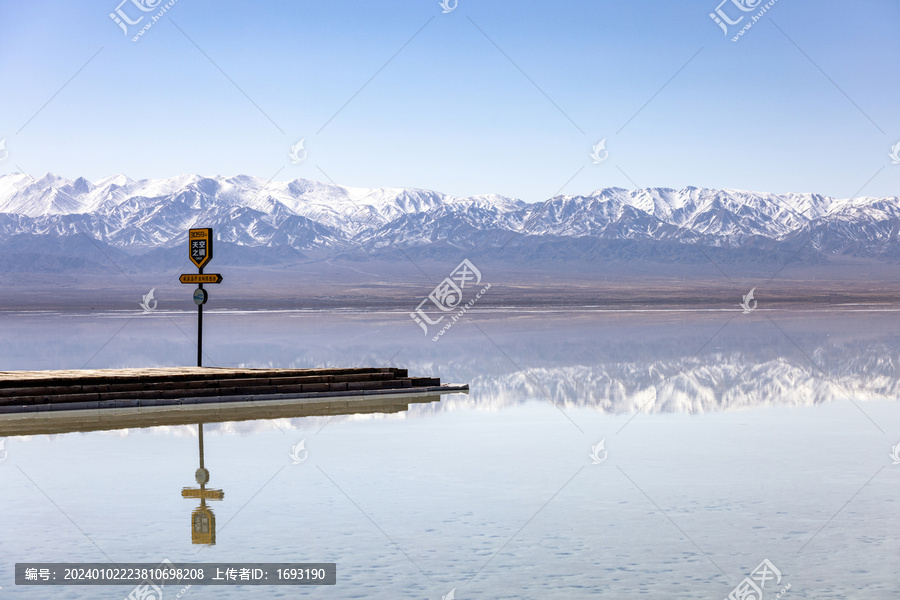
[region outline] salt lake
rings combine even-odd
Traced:
[[[748,578],[766,597],[897,598],[898,593],[900,446],[900,312],[848,310],[667,311],[471,311],[435,343],[403,312],[209,311],[204,317],[207,366],[292,367],[398,366],[413,374],[470,383],[470,394],[454,394],[395,413],[204,423],[204,447],[210,487],[224,490],[224,499],[208,503],[216,518],[216,544],[192,544],[191,515],[198,501],[181,497],[198,467],[198,428],[195,424],[4,438],[0,474],[2,515],[0,595],[27,598],[127,598],[131,587],[27,587],[14,585],[15,562],[334,562],[338,567],[335,587],[191,587],[184,598],[441,598],[453,592],[453,598],[726,598]],[[0,358],[3,370],[192,365],[195,358],[195,313],[132,311],[95,313],[3,313],[0,318]],[[775,569],[761,580],[750,576],[765,561]],[[182,590],[166,588],[164,598],[174,598]]]

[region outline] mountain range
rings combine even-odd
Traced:
[[[755,343],[771,339],[763,332],[732,332],[719,348],[706,348],[696,356],[688,357],[683,348],[703,344],[702,339],[667,335],[635,351],[633,340],[616,339],[599,357],[577,342],[570,345],[553,344],[551,349],[533,344],[514,345],[518,358],[528,363],[519,369],[486,365],[483,356],[460,353],[460,346],[436,349],[430,356],[418,349],[405,355],[411,369],[427,372],[438,365],[470,382],[471,393],[447,395],[438,403],[412,405],[408,412],[387,416],[364,415],[292,419],[290,425],[280,423],[280,427],[318,427],[330,420],[414,418],[459,410],[478,410],[496,412],[534,402],[553,403],[580,423],[578,411],[587,410],[619,415],[641,413],[680,413],[693,414],[747,410],[766,406],[807,407],[854,399],[861,411],[850,418],[859,426],[868,427],[869,402],[894,402],[900,395],[900,378],[894,367],[899,350],[895,337],[835,340],[813,326],[801,334],[814,361],[800,353],[791,354],[788,338],[782,337],[774,354],[771,345]],[[240,432],[275,429],[270,421],[210,425],[213,431]],[[317,346],[292,367],[306,366],[316,359]],[[378,361],[380,350],[371,350],[369,361]],[[597,360],[584,361],[585,355]]]
[[[605,188],[583,196],[559,195],[537,204],[491,194],[463,198],[414,188],[360,189],[300,179],[280,183],[246,175],[207,177],[192,174],[159,180],[133,180],[118,174],[92,183],[83,178],[69,180],[49,173],[37,180],[20,172],[0,176],[0,270],[10,272],[37,258],[48,269],[89,269],[107,260],[140,266],[182,264],[188,228],[213,227],[220,254],[231,264],[279,264],[337,258],[352,260],[487,257],[524,263],[582,260],[646,260],[663,262],[722,261],[784,261],[786,256],[799,262],[820,263],[836,255],[892,260],[900,257],[900,197],[838,199],[811,193],[776,194],[725,189]]]

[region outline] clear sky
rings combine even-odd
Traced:
[[[458,1],[455,9],[444,14],[438,0],[226,2],[178,0],[135,43],[130,39],[167,4],[158,0],[100,0],[28,2],[0,0],[0,139],[7,138],[0,174],[21,170],[37,177],[47,172],[93,180],[120,172],[133,178],[163,178],[189,172],[211,175],[249,174],[283,181],[299,177],[361,187],[412,186],[461,195],[496,193],[535,202],[559,193],[582,194],[604,187],[695,186],[779,192],[815,192],[838,197],[900,195],[900,164],[891,164],[890,149],[900,141],[900,3],[895,0],[779,0],[735,42],[730,39],[770,1],[728,0],[719,8],[729,20],[744,19],[725,33],[710,17],[719,0]],[[605,137],[608,157],[598,165],[590,158],[591,147]],[[130,20],[144,19],[124,31],[108,16],[117,9]],[[294,165],[288,151],[302,137],[307,155]]]

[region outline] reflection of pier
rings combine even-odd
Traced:
[[[37,413],[0,414],[0,437],[66,433],[164,426],[189,425],[200,423],[210,423],[375,413],[396,413],[408,410],[410,403],[433,403],[442,399],[440,391],[426,394],[418,393],[354,396],[335,398],[303,398],[299,399],[220,403],[121,409],[52,411]]]
[[[212,545],[216,544],[216,535],[215,516],[212,510],[206,506],[206,500],[224,500],[224,490],[206,489],[205,485],[209,482],[210,476],[209,471],[205,468],[204,459],[203,423],[198,423],[199,449],[199,467],[195,472],[195,478],[200,488],[182,488],[182,498],[200,498],[201,504],[192,513],[191,517],[192,525],[192,543]]]
[[[181,492],[182,498],[199,499],[201,503],[191,513],[191,538],[193,544],[216,545],[216,523],[214,511],[207,505],[207,501],[224,500],[224,490],[207,488],[211,476],[205,465],[203,425],[213,423],[376,413],[396,413],[408,410],[410,404],[439,402],[442,394],[438,392],[427,394],[376,394],[335,398],[305,398],[286,400],[214,403],[146,408],[91,410],[70,410],[24,413],[0,414],[0,438],[11,436],[40,435],[165,426],[197,425],[199,442],[199,467],[195,472],[195,479],[199,487],[184,487]]]

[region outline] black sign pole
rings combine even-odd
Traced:
[[[203,302],[198,305],[198,343],[197,366],[200,367],[202,366],[202,326],[203,306]],[[199,289],[203,290],[203,284],[199,282]],[[199,268],[199,272],[202,276],[203,271],[203,267]]]
[[[200,294],[198,298],[196,291],[194,299],[198,306],[198,315],[197,366],[202,368],[202,325],[203,305],[206,301],[207,295],[203,286],[202,278],[204,266],[213,258],[213,246],[212,227],[203,229],[189,229],[189,241],[190,259],[198,268],[198,276],[196,280]],[[218,283],[222,278],[218,275],[212,275],[217,280],[212,283]],[[188,281],[181,281],[188,284],[192,279],[190,275],[185,275]]]

